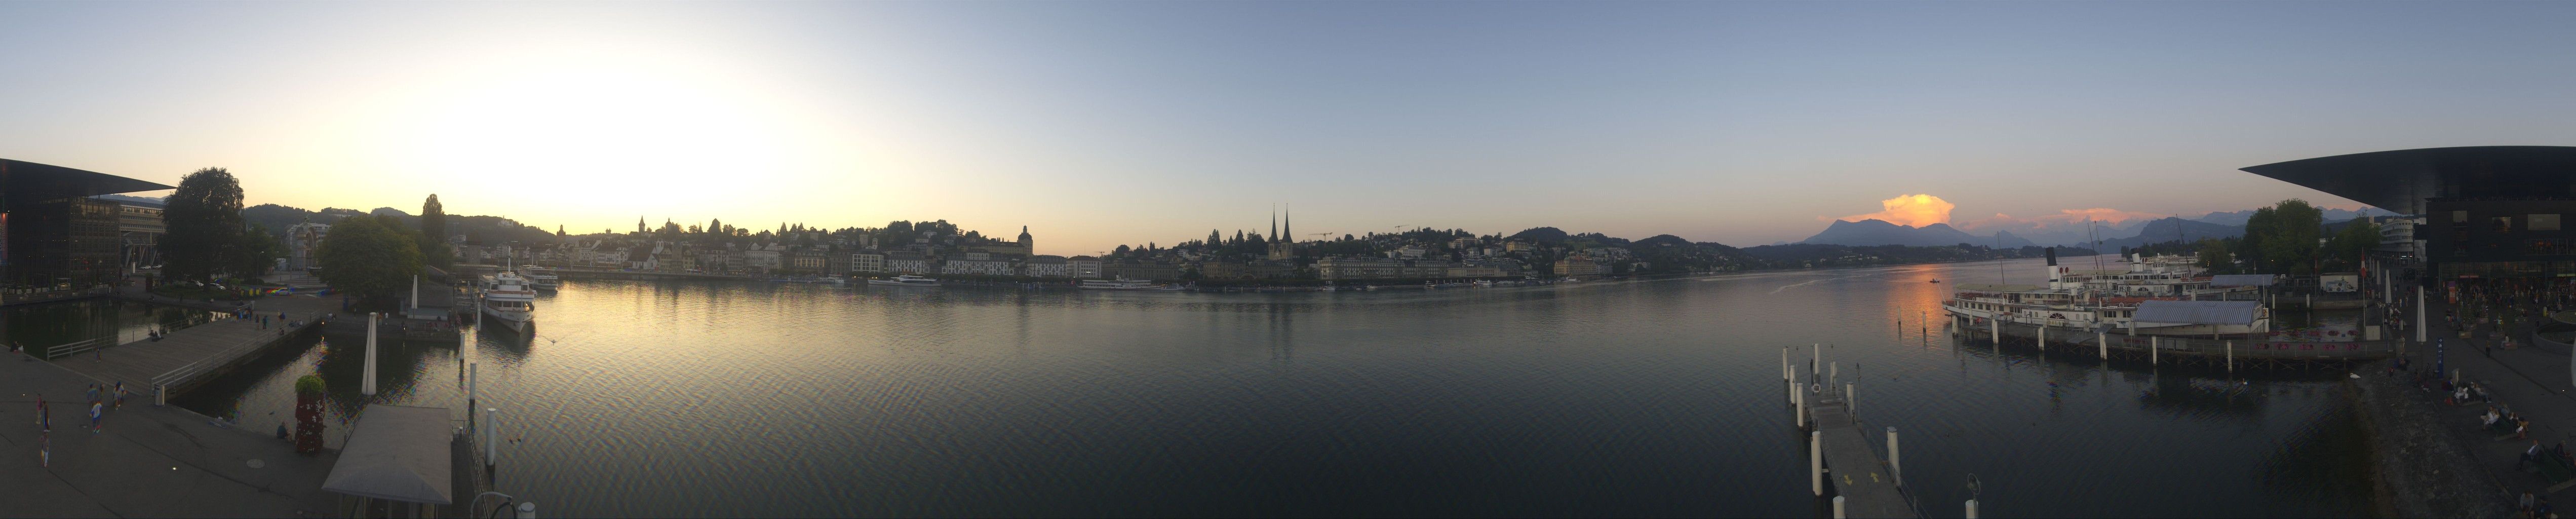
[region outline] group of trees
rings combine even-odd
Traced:
[[[165,259],[164,271],[170,278],[203,282],[215,280],[219,275],[240,278],[256,278],[269,270],[282,247],[263,225],[244,225],[241,214],[243,194],[236,178],[223,168],[205,168],[185,176],[175,192],[165,199],[164,219],[166,231],[158,243]]]
[[[2201,268],[2217,274],[2248,273],[2303,275],[2356,270],[2370,249],[2381,242],[2380,227],[2366,218],[2357,218],[2330,232],[2322,221],[2322,210],[2302,200],[2289,198],[2270,207],[2257,209],[2247,223],[2244,236],[2229,238],[2205,238],[2193,243],[2169,242],[2146,245],[2136,251],[2147,254],[2194,254]]]
[[[242,202],[244,195],[237,178],[224,168],[205,168],[185,176],[174,193],[165,199],[164,221],[167,231],[160,240],[167,275],[175,280],[214,281],[219,274],[250,280],[267,272],[284,250],[279,240],[264,225],[244,223]],[[446,215],[434,194],[424,204],[420,230],[391,215],[358,215],[337,220],[315,254],[324,281],[335,288],[370,298],[386,298],[409,288],[410,277],[421,273],[427,261],[446,258]]]

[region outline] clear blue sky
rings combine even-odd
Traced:
[[[1264,227],[1271,202],[1295,203],[1300,232],[1364,233],[1406,224],[1502,233],[1540,224],[1638,238],[1660,233],[1747,245],[1805,238],[1830,218],[1879,211],[1881,199],[1928,193],[1956,206],[1952,222],[2093,208],[2160,215],[2242,209],[2293,196],[2342,207],[2351,202],[2236,171],[2237,167],[2334,154],[2432,146],[2576,143],[2576,4],[2339,2],[1115,3],[7,3],[0,13],[0,156],[169,182],[200,166],[232,167],[255,203],[413,210],[434,191],[453,213],[509,215],[535,225],[628,229],[635,218],[846,226],[935,217],[1006,236],[1028,224],[1046,253],[1070,254]]]

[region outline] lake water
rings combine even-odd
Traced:
[[[1953,282],[2032,281],[2042,270],[2035,260],[1505,288],[1273,294],[1022,291],[712,282],[573,281],[542,300],[534,334],[480,333],[473,345],[388,345],[382,402],[462,408],[458,356],[480,363],[485,405],[502,408],[499,488],[558,516],[1215,515],[1801,516],[1820,513],[1807,491],[1803,436],[1793,430],[1779,372],[1780,348],[1824,342],[1846,381],[1858,381],[1858,415],[1903,430],[1904,472],[1929,516],[1957,517],[1974,473],[1986,516],[2355,516],[2370,512],[2358,428],[2332,376],[2256,374],[2241,391],[2223,373],[2125,365],[1954,343],[1934,317]],[[290,414],[292,378],[318,371],[331,383],[339,414],[358,406],[358,347],[334,344],[279,354],[183,398],[182,405],[265,431]]]

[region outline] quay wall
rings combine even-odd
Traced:
[[[2204,338],[2133,336],[2114,332],[2106,336],[2111,353],[2127,356],[2147,356],[2152,346],[2158,356],[2201,359],[2222,359],[2231,356],[2239,360],[2319,360],[2338,361],[2384,359],[2397,355],[2397,345],[2395,340],[2327,341],[2276,341],[2242,338]],[[2060,327],[2048,327],[2047,339],[2051,345],[2096,348],[2097,336],[2092,332]],[[2011,340],[2029,341],[2037,338],[2039,326],[2004,322],[2001,335]],[[1961,318],[1959,329],[1971,339],[1988,339],[1992,333],[1989,328],[1993,322]]]

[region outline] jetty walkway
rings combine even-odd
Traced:
[[[1839,397],[1822,398],[1811,409],[1815,443],[1811,448],[1820,448],[1832,491],[1843,500],[1844,518],[1920,518],[1905,495],[1888,463],[1870,448],[1875,436],[1851,413],[1847,402]]]
[[[174,394],[265,351],[271,346],[297,336],[337,310],[338,299],[303,296],[276,296],[254,300],[238,306],[269,318],[264,326],[259,319],[220,318],[211,322],[170,331],[160,340],[145,339],[108,345],[101,340],[84,341],[60,345],[29,346],[50,357],[52,363],[102,383],[120,382],[150,403],[154,385],[165,386]],[[288,325],[293,322],[302,322],[302,327]],[[285,323],[277,317],[283,312]]]

